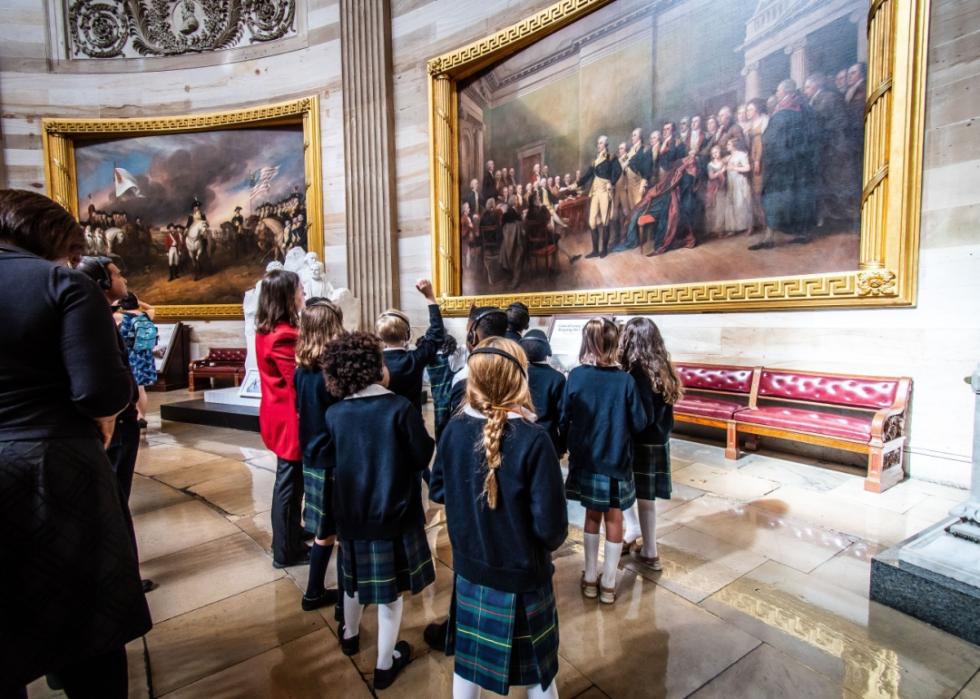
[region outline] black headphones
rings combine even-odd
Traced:
[[[82,258],[81,263],[86,266],[91,265],[99,270],[100,276],[93,279],[103,291],[109,291],[112,286],[112,281],[111,274],[107,268],[104,260],[109,259],[99,256],[87,256]]]
[[[471,352],[467,361],[476,355],[491,355],[503,357],[514,364],[525,378],[527,377],[527,373],[525,369],[517,358],[504,350],[492,347],[481,347]]]
[[[477,336],[477,329],[480,322],[487,317],[498,314],[502,315],[506,318],[506,312],[499,308],[490,308],[492,309],[487,309],[478,314],[471,322],[470,327],[467,333],[466,340],[468,345],[472,346],[476,345],[478,341]]]

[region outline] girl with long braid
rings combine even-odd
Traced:
[[[494,336],[479,343],[469,356],[465,403],[444,430],[430,480],[430,500],[445,504],[455,572],[455,587],[446,642],[447,654],[455,653],[453,696],[457,699],[475,699],[483,688],[506,696],[511,686],[526,686],[529,698],[557,697],[558,622],[552,583],[551,554],[567,537],[567,512],[558,457],[546,430],[536,424],[527,380],[528,360],[518,343]]]

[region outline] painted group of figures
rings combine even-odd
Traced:
[[[222,260],[231,263],[277,260],[283,261],[291,247],[307,247],[307,221],[301,197],[296,193],[278,202],[261,204],[250,216],[242,216],[242,206],[236,207],[233,217],[215,227],[210,225],[200,201],[194,200],[185,224],[169,223],[164,230],[162,253],[169,271],[169,282],[179,278],[182,272],[191,270],[195,280],[214,271]],[[125,212],[101,212],[90,206],[85,232],[90,255],[118,254],[128,260],[149,265],[160,258],[161,248],[154,243],[150,228],[144,225],[138,215],[132,223]]]
[[[812,74],[800,89],[792,79],[783,80],[769,99],[755,98],[734,109],[727,105],[705,119],[698,115],[664,123],[646,138],[639,127],[613,152],[605,135],[598,138],[595,158],[585,171],[551,176],[546,165],[535,165],[527,183],[517,184],[513,168],[497,170],[489,160],[481,182],[473,179],[461,203],[461,233],[466,266],[477,253],[501,259],[501,268],[512,272],[515,287],[521,273],[513,265],[525,257],[545,256],[550,272],[556,272],[560,253],[574,263],[579,257],[566,252],[561,241],[565,233],[587,227],[593,240],[588,259],[651,245],[650,257],[678,247],[694,247],[705,238],[764,232],[763,237],[747,247],[752,251],[774,248],[778,233],[786,234],[790,243],[808,243],[823,232],[859,230],[865,91],[864,65],[856,64],[834,76]]]

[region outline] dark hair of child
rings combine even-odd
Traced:
[[[654,322],[644,317],[638,317],[630,320],[626,325],[622,334],[620,346],[620,361],[625,371],[631,372],[634,367],[640,367],[652,384],[654,391],[662,395],[665,402],[670,405],[676,404],[683,395],[683,387],[671,362],[670,354],[666,349],[662,335]]]
[[[354,394],[383,379],[383,357],[380,339],[374,334],[357,331],[342,336],[327,343],[321,361],[327,390],[336,397],[343,398]]]

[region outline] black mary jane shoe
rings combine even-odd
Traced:
[[[426,626],[423,633],[424,640],[431,649],[444,653],[446,652],[446,643],[448,631],[448,620],[440,623],[432,623]]]
[[[340,641],[341,649],[344,655],[349,656],[355,655],[360,651],[359,640],[359,634],[349,639],[344,637],[345,633],[345,626],[342,622],[338,628],[338,634]]]
[[[337,604],[339,597],[338,590],[334,589],[325,589],[321,594],[315,597],[308,597],[304,594],[301,601],[301,606],[304,611],[312,611],[324,607]]]
[[[384,670],[375,667],[373,685],[374,690],[379,690],[388,688],[393,684],[397,676],[411,661],[411,657],[412,647],[405,641],[398,641],[395,646],[395,651],[399,654],[393,657],[393,662],[391,668]]]

